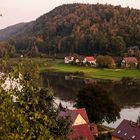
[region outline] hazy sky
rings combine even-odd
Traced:
[[[7,26],[22,22],[27,22],[33,20],[34,20],[40,16],[41,15],[48,12],[57,6],[68,3],[94,3],[92,4],[101,3],[106,3],[114,5],[120,5],[123,7],[127,7],[127,6],[135,8],[140,9],[140,0],[0,0],[0,14],[4,15],[1,17],[0,18],[0,29],[7,27]]]

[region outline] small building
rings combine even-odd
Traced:
[[[74,57],[72,56],[67,56],[64,58],[64,62],[67,64],[70,63],[74,61]]]
[[[83,56],[79,56],[75,58],[75,63],[79,65],[83,65],[84,56],[83,58]]]
[[[123,67],[127,67],[125,68],[133,67],[137,67],[138,63],[138,60],[134,57],[126,57],[122,60],[121,65]]]
[[[91,129],[88,118],[85,108],[81,108],[81,109],[70,110],[62,111],[60,112],[59,116],[65,117],[70,116],[72,123],[72,131],[68,136],[69,139],[72,140],[76,139],[80,138],[78,139],[82,138],[88,140],[95,140],[92,132]]]
[[[84,58],[83,63],[88,63],[96,65],[96,59],[92,56],[88,56]]]
[[[131,121],[125,120],[124,119],[121,123],[112,134],[112,140],[140,140],[140,123],[136,123]]]

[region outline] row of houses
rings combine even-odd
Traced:
[[[92,56],[88,56],[84,57],[80,56],[76,57],[72,56],[67,56],[64,58],[64,62],[67,64],[72,62],[79,63],[80,63],[80,62],[84,64],[88,62],[88,63],[93,64],[97,65],[96,64],[96,59]]]
[[[98,65],[96,61],[96,58],[92,56],[88,56],[84,57],[81,56],[77,57],[71,56],[67,56],[64,58],[64,62],[67,64],[74,62],[74,63],[79,64],[79,63],[84,65],[85,64],[92,64],[90,65],[96,67]],[[138,65],[138,61],[136,57],[124,57],[121,61],[120,63],[121,67],[127,67],[125,68],[130,67],[137,67]],[[116,60],[112,58],[114,62],[114,65]]]
[[[98,138],[99,132],[96,124],[90,124],[89,121],[85,108],[80,108],[82,109],[77,109],[71,110],[67,109],[63,111],[60,112],[59,117],[68,118],[66,117],[70,116],[72,123],[71,127],[72,131],[67,137],[71,140],[79,139],[90,140],[95,140],[97,136]],[[115,130],[112,134],[112,140],[140,140],[140,123],[136,123],[131,121],[125,120],[123,120],[120,124]]]

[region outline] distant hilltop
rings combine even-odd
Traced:
[[[26,50],[33,45],[33,44],[37,46],[40,52],[49,54],[56,53],[64,54],[73,53],[77,53],[83,55],[103,54],[114,55],[121,55],[125,53],[127,47],[134,46],[140,46],[140,10],[127,8],[123,8],[119,6],[105,5],[95,4],[97,5],[85,4],[68,4],[57,7],[53,10],[43,15],[34,21],[27,23],[22,23],[15,25],[11,26],[0,31],[0,41],[6,41],[13,40],[17,43],[15,44],[17,51]]]

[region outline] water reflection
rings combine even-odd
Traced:
[[[56,102],[60,102],[65,106],[70,107],[68,108],[73,108],[73,105],[76,99],[78,93],[80,89],[82,89],[85,85],[89,83],[93,83],[94,84],[98,82],[99,83],[105,88],[113,94],[108,95],[115,101],[113,102],[115,102],[122,108],[120,113],[121,117],[122,118],[118,120],[114,123],[108,124],[106,124],[112,127],[116,127],[124,118],[130,120],[136,121],[137,118],[140,113],[140,86],[138,85],[125,85],[119,82],[113,82],[109,80],[86,79],[76,78],[70,74],[69,75],[57,73],[41,73],[42,81],[43,86],[47,87],[48,85],[48,79],[49,81],[49,85],[53,88],[54,92],[54,96],[56,97]]]
[[[104,125],[105,125],[115,128],[121,123],[123,119],[131,120],[135,122],[140,114],[140,107],[136,107],[138,108],[125,108],[121,110],[120,114],[121,118],[116,121],[117,122],[111,123],[109,124],[105,122]]]

